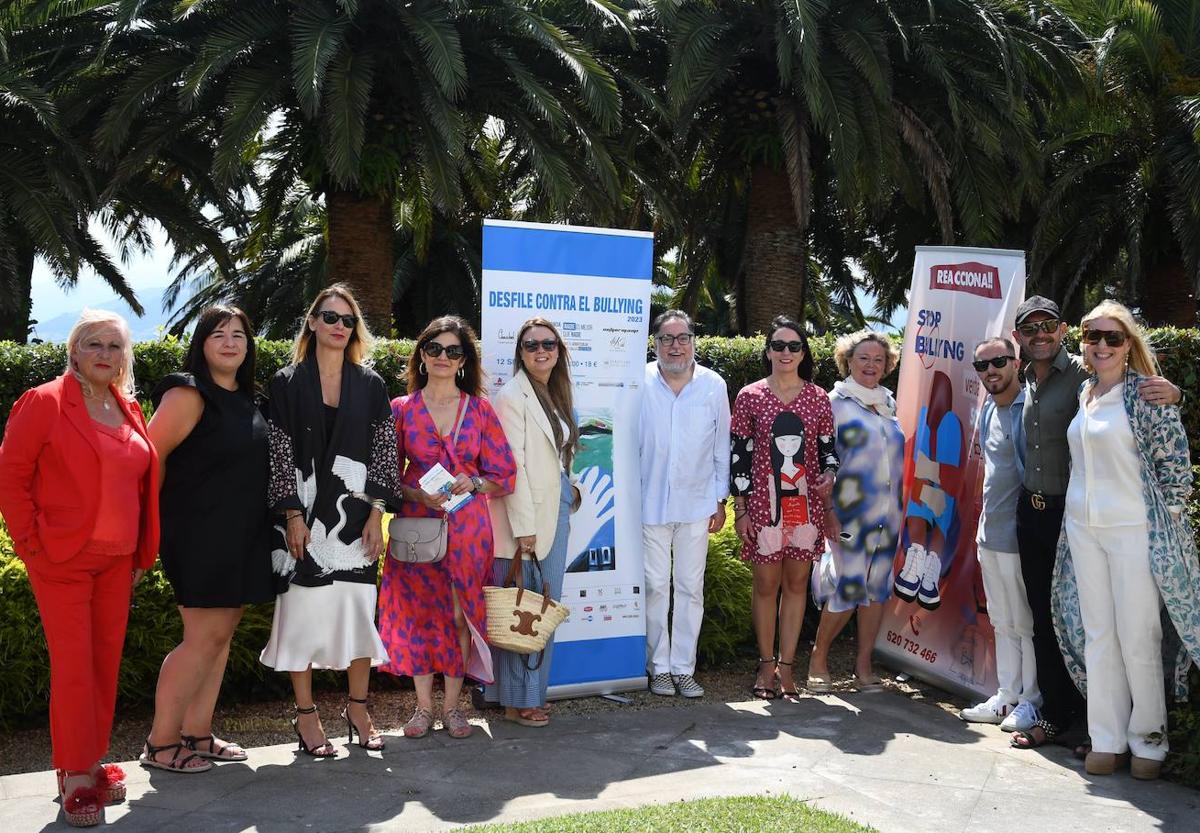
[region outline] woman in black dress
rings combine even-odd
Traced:
[[[164,660],[157,685],[154,723],[141,764],[177,772],[195,773],[212,768],[206,759],[245,760],[243,748],[213,736],[212,721],[232,638],[246,604],[266,602],[274,596],[267,497],[269,452],[266,423],[254,398],[255,347],[247,315],[235,307],[216,306],[201,313],[182,371],[164,378],[151,397],[156,409],[148,428],[162,467],[160,497],[161,559],[184,621],[184,640]]]

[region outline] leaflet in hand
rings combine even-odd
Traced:
[[[449,499],[442,505],[447,514],[454,512],[472,499],[474,494],[468,493],[454,495],[449,492],[456,478],[439,463],[435,463],[419,480],[420,487],[429,495],[446,494]]]

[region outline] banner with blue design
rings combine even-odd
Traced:
[[[974,541],[982,502],[983,464],[975,432],[976,416],[986,394],[972,365],[974,348],[984,337],[1011,336],[1016,308],[1024,298],[1026,277],[1023,251],[953,247],[921,246],[916,249],[897,391],[897,417],[906,439],[903,475],[904,516],[893,572],[899,575],[907,562],[921,563],[912,579],[912,592],[905,593],[903,576],[886,608],[875,650],[883,660],[943,687],[974,697],[994,695],[997,685],[993,634]]]
[[[583,501],[571,520],[563,598],[572,615],[557,630],[550,678],[551,698],[645,688],[645,626],[638,456],[638,420],[647,347],[654,236],[645,232],[492,220],[484,221],[481,337],[484,368],[492,394],[513,375],[517,333],[524,321],[539,315],[556,324],[569,348],[581,447],[574,462]]]

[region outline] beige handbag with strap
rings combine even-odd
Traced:
[[[552,633],[569,616],[569,609],[551,598],[548,583],[541,574],[541,569],[536,557],[530,560],[536,566],[542,589],[541,593],[524,588],[520,579],[523,554],[518,548],[502,587],[484,586],[487,622],[487,638],[490,645],[524,655],[538,654],[531,666],[528,656],[524,662],[528,670],[537,670],[542,663],[545,647]]]

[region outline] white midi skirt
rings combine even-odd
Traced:
[[[309,668],[343,670],[355,659],[370,658],[372,667],[387,662],[388,656],[375,625],[377,589],[374,584],[335,581],[329,585],[314,587],[293,585],[276,599],[270,639],[260,655],[260,662],[278,671],[304,671]]]

